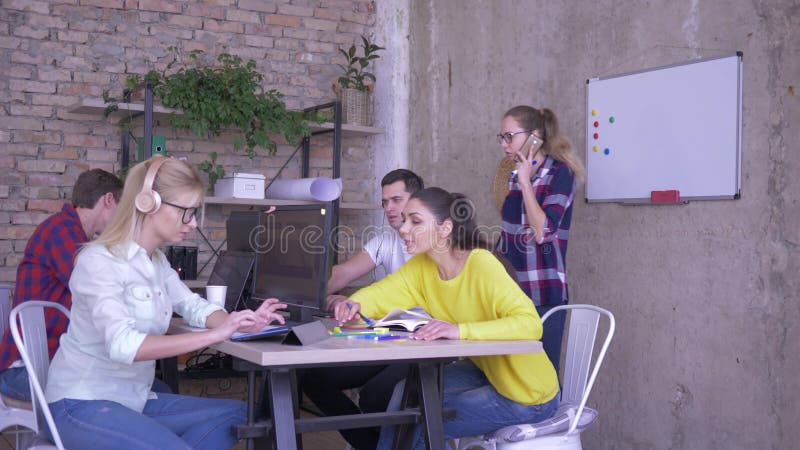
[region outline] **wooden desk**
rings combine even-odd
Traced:
[[[541,342],[532,340],[512,341],[472,341],[464,340],[410,341],[382,341],[356,340],[336,337],[306,346],[283,345],[275,341],[223,342],[210,347],[234,357],[234,368],[248,371],[248,425],[253,433],[248,435],[248,449],[252,449],[253,438],[265,435],[270,429],[255,423],[255,372],[267,370],[273,423],[278,450],[296,450],[296,433],[334,429],[351,428],[357,421],[361,426],[392,425],[421,421],[428,437],[429,449],[442,449],[444,444],[440,388],[438,382],[442,364],[464,356],[484,356],[541,352]],[[292,371],[298,368],[368,364],[384,364],[394,362],[405,362],[417,367],[420,409],[408,412],[367,414],[310,419],[295,419],[291,385]],[[192,330],[180,319],[172,319],[169,334],[183,333]]]

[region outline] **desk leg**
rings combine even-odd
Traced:
[[[174,394],[179,394],[179,381],[177,357],[172,357],[168,358],[160,359],[162,381],[168,385]]]
[[[255,408],[256,410],[255,401],[255,371],[249,370],[247,373],[248,394],[247,395],[247,424],[251,426],[255,424]],[[254,450],[255,446],[255,439],[247,439],[246,446],[246,450]]]
[[[441,396],[439,390],[439,381],[438,372],[441,367],[439,363],[419,363],[419,370],[420,396],[420,409],[422,413],[425,426],[425,433],[428,444],[428,448],[432,450],[443,450],[444,446],[444,439]]]
[[[273,427],[275,434],[277,448],[281,450],[297,450],[297,444],[294,420],[294,412],[292,394],[291,372],[287,369],[276,369],[270,371],[269,379]]]

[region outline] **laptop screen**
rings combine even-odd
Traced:
[[[225,309],[229,312],[247,308],[246,300],[249,295],[249,289],[252,271],[254,265],[255,257],[254,253],[248,252],[240,252],[222,251],[218,257],[209,278],[208,285],[223,285],[227,286]]]

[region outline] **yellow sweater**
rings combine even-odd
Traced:
[[[436,264],[425,254],[415,256],[394,273],[352,295],[351,299],[360,303],[363,314],[373,317],[382,317],[394,308],[409,309],[419,305],[436,319],[458,324],[461,338],[477,340],[501,340],[542,339],[542,323],[532,302],[507,273],[501,263],[487,250],[472,250],[461,273],[453,279],[445,281],[440,279]],[[484,373],[497,391],[502,395],[521,404],[530,405],[545,403],[555,397],[558,390],[557,374],[544,352],[539,353],[477,357],[470,358]]]

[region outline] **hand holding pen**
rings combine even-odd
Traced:
[[[334,315],[339,325],[351,320],[357,315],[358,315],[364,318],[364,316],[360,314],[360,304],[357,302],[347,301],[336,304],[334,308]],[[364,320],[369,324],[371,322]]]

